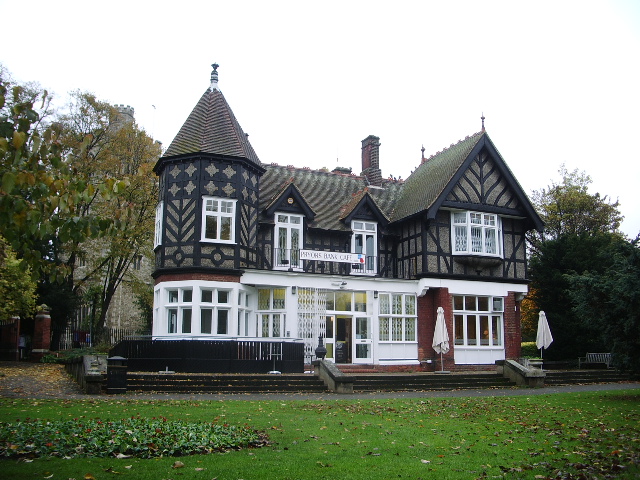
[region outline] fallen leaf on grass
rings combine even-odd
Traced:
[[[171,467],[175,469],[184,467],[185,465],[184,463],[180,461],[176,461]]]

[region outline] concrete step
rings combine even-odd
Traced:
[[[603,383],[613,383],[629,381],[630,379],[629,375],[617,371],[612,369],[583,369],[579,370],[545,370],[545,386],[556,385],[584,384]]]
[[[440,390],[479,389],[502,388],[514,387],[515,383],[494,373],[484,373],[462,374],[457,373],[447,374],[430,373],[410,374],[381,374],[354,374],[354,391],[417,391]]]
[[[127,391],[170,393],[245,393],[268,392],[296,392],[319,393],[328,391],[323,382],[313,375],[305,374],[230,375],[176,374],[136,373],[128,373],[127,378]]]

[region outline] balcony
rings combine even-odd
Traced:
[[[368,256],[360,263],[349,263],[315,260],[300,260],[300,249],[286,249],[276,248],[274,251],[272,269],[277,270],[300,271],[311,273],[333,274],[342,275],[375,275],[379,272],[377,266],[378,262],[378,257]]]

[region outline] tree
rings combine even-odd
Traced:
[[[636,373],[640,371],[640,235],[634,241],[614,244],[607,252],[612,258],[611,264],[602,272],[586,272],[580,275],[576,274],[569,277],[571,298],[574,303],[574,310],[577,316],[589,311],[590,321],[599,331],[608,351],[612,353],[613,364],[618,368]]]
[[[0,302],[0,320],[6,320],[14,316],[19,316],[22,318],[28,318],[34,313],[36,302],[36,283],[31,277],[29,272],[25,272],[16,256],[14,252],[2,237],[0,237],[0,298],[2,298],[2,302]]]
[[[620,224],[624,217],[620,214],[618,201],[610,203],[607,196],[602,197],[599,193],[591,194],[587,190],[592,181],[591,176],[577,170],[569,173],[563,164],[559,171],[562,178],[561,183],[553,183],[545,189],[533,192],[532,200],[545,224],[544,232],[531,232],[528,239],[533,249],[538,248],[544,240],[556,239],[563,235],[596,234],[602,232],[618,232]]]
[[[110,224],[92,215],[82,217],[77,215],[77,207],[96,194],[96,186],[89,183],[76,173],[65,157],[64,148],[60,140],[62,126],[56,122],[44,121],[52,115],[48,92],[29,86],[14,85],[8,80],[6,71],[0,68],[0,205],[0,229],[20,260],[30,267],[31,274],[36,278],[44,274],[54,277],[68,273],[67,265],[53,262],[41,256],[42,244],[55,236],[63,242],[71,241],[80,242],[103,231]],[[97,186],[107,193],[111,184]]]
[[[529,323],[533,325],[534,313],[536,321],[539,310],[545,310],[555,340],[548,350],[547,358],[554,359],[577,358],[589,350],[594,351],[603,348],[603,340],[588,311],[578,312],[571,309],[572,287],[569,276],[589,272],[601,274],[611,266],[610,250],[626,241],[618,229],[622,216],[618,209],[618,202],[612,203],[598,193],[590,194],[587,189],[592,180],[583,172],[568,172],[563,166],[560,170],[563,180],[533,194],[533,200],[545,225],[544,233],[540,234],[535,232],[529,236],[530,246],[529,277],[531,281],[528,299],[533,305],[529,306]]]

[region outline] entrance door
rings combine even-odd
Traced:
[[[372,363],[372,342],[371,319],[367,317],[357,317],[355,321],[356,321],[354,344],[355,350],[353,359],[353,363]]]
[[[352,343],[352,319],[349,317],[336,317],[336,324],[335,349],[335,363],[351,363],[352,361],[351,347]]]

